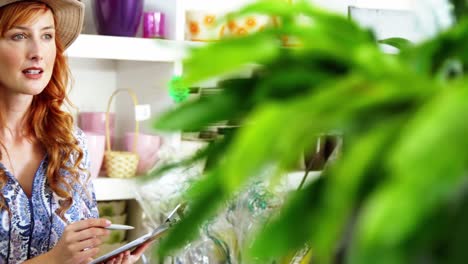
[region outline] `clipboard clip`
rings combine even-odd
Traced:
[[[179,203],[169,214],[166,218],[164,222],[166,224],[170,226],[178,222],[183,215],[186,205],[185,201],[184,203]]]

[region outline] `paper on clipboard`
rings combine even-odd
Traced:
[[[90,264],[96,264],[104,262],[118,255],[119,254],[128,250],[132,250],[142,244],[148,241],[157,239],[163,235],[170,227],[172,225],[179,220],[178,216],[183,209],[183,204],[178,204],[171,212],[166,219],[164,223],[152,231],[124,245],[100,257],[93,260]]]

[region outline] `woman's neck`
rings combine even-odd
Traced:
[[[25,118],[28,110],[30,108],[32,100],[32,96],[20,95],[15,96],[0,96],[0,139],[17,139],[25,136],[25,129],[27,126]]]

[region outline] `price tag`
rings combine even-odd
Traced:
[[[135,117],[137,121],[141,121],[149,119],[151,115],[151,108],[149,104],[146,104],[142,105],[136,105],[135,108]]]

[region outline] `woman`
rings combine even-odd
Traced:
[[[75,40],[82,28],[84,5],[77,0],[44,0],[36,1],[14,0],[0,0],[0,263],[89,263],[97,254],[102,241],[110,232],[104,228],[111,223],[105,219],[99,219],[92,185],[89,180],[89,163],[87,155],[85,136],[78,128],[74,127],[72,117],[61,109],[63,103],[67,101],[66,90],[69,78],[68,66],[63,54],[64,50]],[[108,263],[134,263],[149,245],[145,244],[131,253],[126,251]]]

